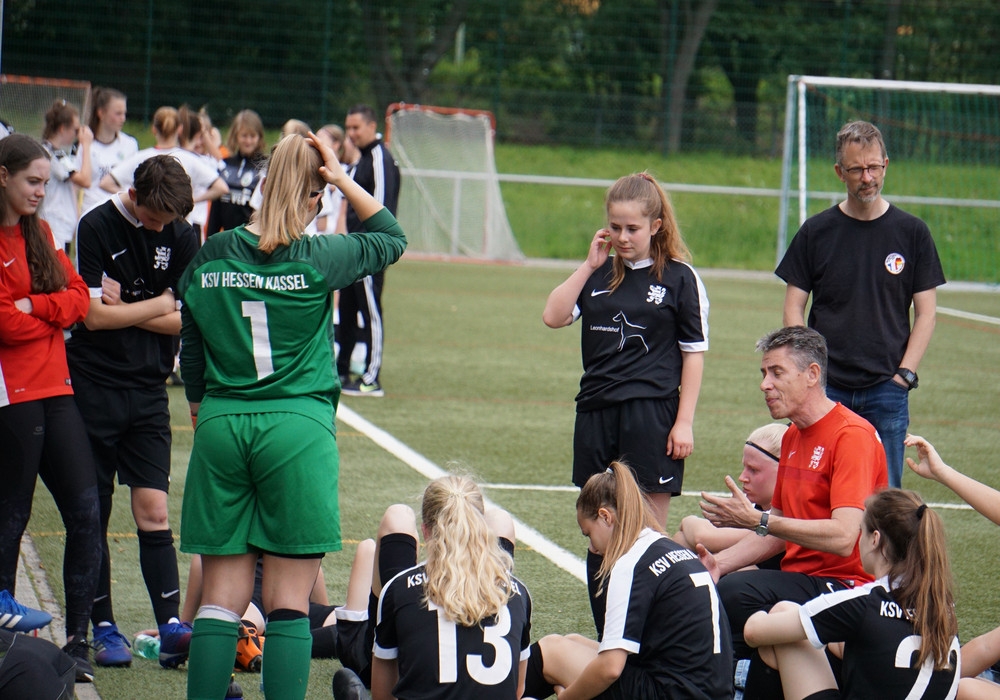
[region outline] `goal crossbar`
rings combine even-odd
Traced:
[[[777,260],[782,257],[788,241],[788,207],[793,193],[797,196],[799,225],[807,219],[807,203],[809,199],[841,199],[844,193],[809,192],[807,179],[808,165],[808,148],[807,95],[810,89],[825,87],[878,91],[885,93],[931,93],[961,95],[973,95],[1000,98],[1000,86],[994,85],[866,79],[823,76],[789,75],[786,97],[786,114],[784,134],[782,173],[780,191],[780,211],[777,240]],[[933,205],[980,208],[1000,208],[1000,200],[978,198],[926,197],[898,195],[893,197],[893,201]],[[796,165],[798,173],[797,189],[793,191],[791,184],[792,171]]]

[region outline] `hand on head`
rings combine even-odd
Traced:
[[[324,164],[319,169],[320,175],[330,184],[337,185],[346,175],[332,148],[314,133],[310,131],[307,137],[312,146],[318,150],[322,158]]]
[[[611,249],[610,232],[606,229],[601,229],[596,232],[591,244],[587,261],[591,268],[596,269],[603,265],[607,258]]]

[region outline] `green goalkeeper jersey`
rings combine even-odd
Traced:
[[[330,420],[338,383],[331,366],[331,347],[328,329],[332,316],[331,291],[348,286],[356,280],[378,272],[399,259],[407,243],[401,228],[389,211],[384,208],[365,222],[368,234],[305,236],[266,255],[258,249],[258,238],[243,227],[210,236],[182,276],[177,289],[183,302],[181,362],[187,398],[192,402],[204,402],[199,413],[199,422],[220,414],[290,411]]]

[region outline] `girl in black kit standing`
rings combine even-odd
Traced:
[[[661,528],[665,528],[671,495],[681,493],[684,461],[693,451],[693,420],[703,372],[703,356],[708,347],[708,299],[699,276],[693,268],[667,196],[652,176],[643,172],[620,178],[606,193],[607,226],[594,235],[587,258],[573,274],[549,295],[542,319],[550,328],[566,327],[581,317],[584,373],[578,395],[574,447],[573,483],[582,487],[590,475],[603,471],[612,460],[623,459],[634,468],[640,485],[649,498]]]

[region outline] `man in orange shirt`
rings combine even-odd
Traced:
[[[826,396],[827,347],[825,339],[818,332],[800,325],[774,331],[756,343],[762,354],[760,386],[772,418],[792,421],[782,441],[781,457],[770,514],[758,512],[729,476],[730,499],[702,493],[703,515],[717,527],[737,527],[756,531],[760,538],[745,539],[715,555],[699,550],[702,559],[719,583],[719,592],[732,627],[736,659],[750,658],[750,650],[743,642],[742,629],[749,616],[759,610],[768,610],[779,600],[804,602],[824,593],[851,587],[872,580],[862,567],[857,544],[866,497],[888,485],[885,453],[875,429],[866,420]],[[780,571],[738,570],[785,550]],[[751,664],[751,674],[761,671],[763,664]]]

